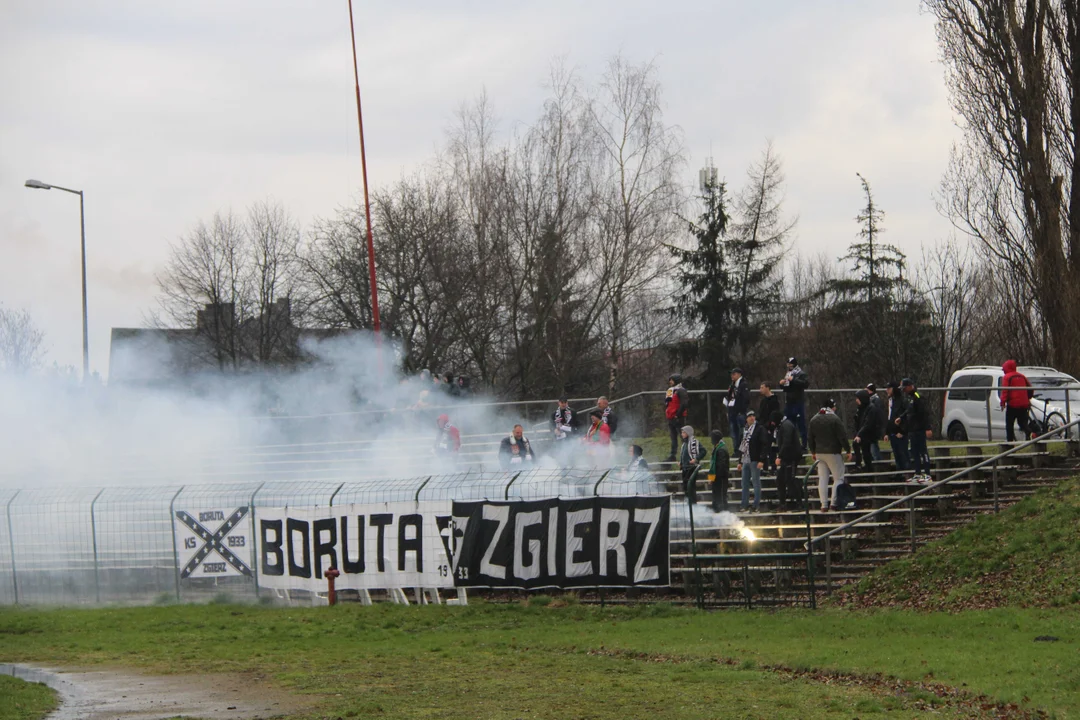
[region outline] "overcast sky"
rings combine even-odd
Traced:
[[[359,196],[360,174],[346,0],[188,0],[179,4],[138,0],[4,0],[0,5],[0,303],[9,308],[27,308],[46,332],[50,363],[81,365],[78,199],[63,193],[24,189],[28,177],[86,191],[91,367],[107,375],[109,328],[141,326],[155,303],[155,278],[173,242],[199,219],[269,197],[279,200],[305,225]],[[354,1],[371,182],[375,187],[406,175],[432,156],[459,105],[487,89],[504,131],[533,120],[544,98],[543,80],[553,57],[562,56],[588,80],[597,77],[608,57],[621,51],[631,61],[655,60],[664,89],[666,121],[682,127],[688,154],[687,186],[710,153],[723,176],[736,185],[769,137],[785,161],[788,211],[799,216],[797,247],[840,257],[857,232],[854,217],[862,201],[856,171],[868,176],[886,216],[888,238],[911,256],[948,235],[948,225],[936,212],[932,199],[957,132],[948,103],[930,16],[920,13],[917,0],[773,0],[683,0],[674,3],[472,0]]]

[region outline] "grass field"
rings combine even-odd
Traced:
[[[702,613],[662,605],[604,610],[542,599],[529,604],[407,607],[278,608],[218,605],[86,610],[0,609],[0,652],[3,660],[85,667],[129,667],[152,673],[237,672],[269,677],[294,692],[314,696],[317,710],[297,717],[504,718],[774,717],[823,718],[924,717],[986,717],[969,696],[985,694],[998,702],[1049,711],[1062,718],[1080,718],[1080,614],[1071,610],[993,610],[954,614],[848,610]],[[1047,634],[1058,642],[1034,642]]]
[[[39,683],[30,683],[10,676],[0,675],[0,720],[36,720],[42,717],[55,708],[57,703],[55,691]]]
[[[894,561],[861,582],[851,599],[855,604],[906,605],[922,609],[949,610],[995,606],[1080,606],[1080,478],[1071,478],[1023,500],[998,515],[986,515],[940,540],[927,546],[914,556]]]

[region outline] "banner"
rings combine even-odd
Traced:
[[[454,502],[452,523],[453,577],[456,587],[493,588],[557,588],[669,586],[669,542],[670,496],[639,496],[504,502]]]
[[[181,579],[205,577],[252,576],[249,508],[244,506],[239,508],[225,508],[176,511],[174,525],[177,555]]]
[[[423,501],[355,504],[329,507],[257,508],[257,558],[260,587],[276,589],[303,589],[320,593],[328,589],[324,572],[333,566],[341,573],[336,582],[337,589],[377,589],[423,587],[452,587],[450,512],[450,501]]]

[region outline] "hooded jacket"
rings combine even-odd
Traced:
[[[883,436],[885,420],[883,411],[879,403],[875,404],[871,401],[870,392],[864,389],[857,392],[856,396],[860,402],[860,411],[855,436],[859,437],[861,442],[868,443],[874,442]]]
[[[904,419],[909,433],[924,433],[928,430],[932,429],[930,417],[925,401],[915,388],[907,397],[908,404],[904,414]]]
[[[794,423],[789,419],[785,417],[776,428],[775,435],[777,450],[777,455],[784,463],[799,462],[803,457],[804,451],[798,431]]]
[[[1025,409],[1030,408],[1030,400],[1034,393],[1034,389],[1024,388],[1030,385],[1027,377],[1017,371],[1017,363],[1010,359],[1003,363],[1002,368],[1005,373],[1000,384],[1010,389],[1001,390],[1001,406],[1016,409]]]
[[[693,459],[699,461],[705,457],[705,451],[695,436],[692,426],[687,425],[682,428],[681,431],[687,434],[687,438],[683,441],[680,459],[680,468],[685,471],[695,466],[690,461]]]
[[[460,450],[461,444],[460,431],[449,422],[448,415],[443,414],[438,417],[438,431],[436,437],[435,448],[437,452],[450,453],[456,453]]]

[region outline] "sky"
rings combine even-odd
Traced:
[[[85,192],[91,369],[107,377],[110,328],[143,326],[156,306],[156,279],[174,242],[200,220],[268,198],[280,201],[305,226],[360,198],[361,178],[346,0],[191,0],[175,3],[122,0],[4,0],[0,5],[0,305],[29,311],[46,334],[47,362],[81,365],[81,304],[78,197],[23,187],[32,178]],[[486,90],[504,133],[533,121],[545,99],[544,79],[553,60],[561,58],[591,82],[613,54],[656,63],[667,122],[681,127],[687,154],[686,183],[690,188],[708,157],[734,187],[739,184],[769,138],[784,161],[787,178],[786,210],[799,218],[795,250],[839,258],[858,232],[854,218],[863,202],[856,172],[868,177],[885,215],[886,238],[912,257],[949,235],[949,225],[932,200],[958,133],[948,101],[931,19],[914,0],[771,0],[685,0],[667,5],[629,0],[354,1],[370,182],[376,188],[418,170],[439,148],[458,108]]]

